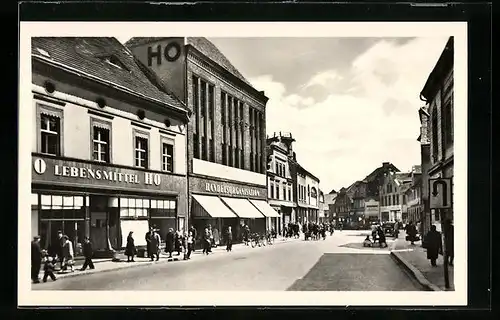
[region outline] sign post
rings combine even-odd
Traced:
[[[429,194],[430,208],[433,209],[438,210],[441,221],[444,221],[443,228],[442,228],[444,240],[443,251],[443,263],[445,286],[446,290],[450,288],[449,280],[448,263],[448,254],[446,246],[448,234],[447,235],[448,222],[447,224],[448,214],[448,209],[452,208],[451,193],[451,178],[437,178],[435,179],[429,179]]]

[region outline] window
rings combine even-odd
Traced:
[[[282,191],[283,196],[283,200],[287,200],[286,184],[283,184],[283,193]]]
[[[92,159],[95,161],[109,163],[111,162],[111,135],[110,137],[111,129],[111,123],[100,119],[91,118],[91,123],[92,143],[93,147],[92,150]]]
[[[162,170],[165,171],[169,172],[173,172],[173,162],[174,164],[173,157],[173,153],[174,147],[172,143],[168,143],[164,142],[162,144]]]
[[[60,134],[61,130],[60,125],[60,120],[59,118],[44,114],[41,114],[40,118],[41,118],[40,134],[41,138],[41,152],[44,153],[54,155],[60,155]]]
[[[135,145],[134,146],[134,150],[135,166],[138,167],[147,169],[149,166],[149,137],[147,133],[142,133],[138,131],[134,131],[134,140]]]
[[[150,199],[128,198],[119,198],[120,213],[120,217],[125,218],[131,218],[135,219],[139,218],[143,218],[143,219],[148,217],[148,213],[150,206]]]
[[[280,199],[279,188],[279,184],[277,181],[275,185],[276,191],[276,199]]]
[[[274,181],[271,181],[270,184],[270,198],[274,198]]]
[[[40,220],[84,220],[85,218],[84,196],[49,195],[41,194],[41,203]]]
[[[93,160],[96,161],[109,163],[109,131],[106,129],[98,127],[93,127]]]
[[[167,218],[165,217],[175,218],[176,216],[176,201],[172,200],[155,200],[153,199],[149,202],[151,202],[151,214],[150,212],[151,218]]]
[[[192,83],[193,105],[193,112],[194,114],[191,120],[193,129],[193,141],[192,139],[193,146],[194,158],[198,159],[200,158],[199,153],[199,133],[198,135],[199,129],[198,127],[199,123],[199,90],[198,79],[195,75],[192,78]]]
[[[288,192],[288,197],[289,201],[292,201],[291,192],[291,187],[292,189],[291,185],[289,185]]]
[[[222,163],[223,165],[227,165],[228,159],[227,160],[227,155],[226,144],[225,143],[221,143],[222,157]]]
[[[432,116],[432,126],[431,124],[432,136],[431,142],[432,148],[432,157],[434,162],[437,161],[438,153],[438,129],[437,112],[434,107],[434,110]]]

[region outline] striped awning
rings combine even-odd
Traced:
[[[269,205],[266,201],[260,200],[250,200],[250,201],[264,216],[269,217],[280,217],[280,214]]]
[[[264,218],[264,215],[254,206],[246,199],[232,198],[222,197],[222,200],[235,212],[238,217],[243,218]]]
[[[233,218],[238,217],[216,196],[193,195],[193,199],[204,209],[205,213],[214,218]],[[201,214],[196,216],[202,216]]]

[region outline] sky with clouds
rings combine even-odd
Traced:
[[[391,162],[402,171],[409,171],[413,165],[420,163],[420,148],[417,140],[420,125],[417,110],[423,103],[419,98],[419,94],[445,46],[447,38],[443,37],[413,38],[209,38],[257,90],[264,90],[269,99],[266,109],[267,117],[267,132],[270,136],[275,132],[291,132],[296,140],[294,147],[299,163],[321,180],[320,187],[326,192],[339,189],[365,177],[384,162]]]

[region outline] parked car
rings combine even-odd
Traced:
[[[392,237],[397,237],[398,233],[397,229],[395,227],[395,223],[393,222],[387,222],[382,225],[382,229],[383,229],[385,235],[388,235]]]

